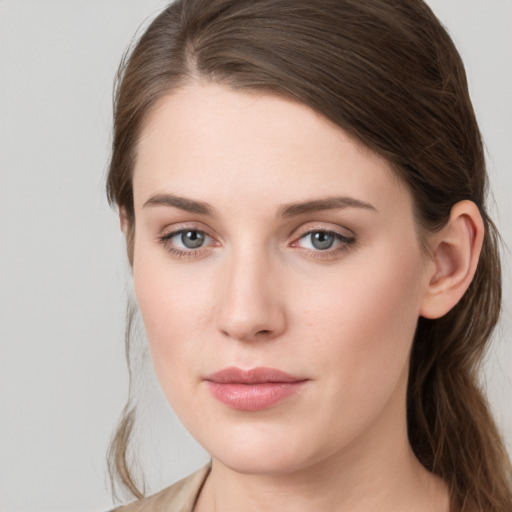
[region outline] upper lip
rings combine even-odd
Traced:
[[[295,376],[277,369],[264,367],[259,367],[247,370],[234,367],[229,367],[213,373],[206,376],[204,380],[219,383],[255,384],[270,383],[286,383],[301,382],[308,379]]]

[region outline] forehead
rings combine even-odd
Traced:
[[[134,194],[136,206],[152,194],[166,192],[187,195],[194,194],[198,199],[226,201],[242,198],[251,203],[257,196],[260,202],[289,202],[303,200],[305,196],[326,196],[336,194],[348,194],[359,196],[361,200],[395,200],[403,191],[394,173],[384,159],[353,139],[340,128],[305,105],[270,94],[240,92],[215,84],[202,85],[194,83],[162,99],[149,116],[139,138],[134,173]]]

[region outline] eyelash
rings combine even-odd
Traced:
[[[310,229],[300,234],[289,246],[292,247],[298,247],[299,242],[305,238],[314,234],[321,233],[334,236],[336,245],[333,249],[329,248],[324,250],[303,248],[302,249],[309,257],[326,260],[332,259],[349,249],[349,247],[356,243],[356,238],[342,234],[336,231],[323,228]],[[172,255],[177,258],[200,258],[205,252],[209,250],[210,246],[202,246],[195,249],[191,248],[186,250],[180,249],[171,244],[171,240],[175,237],[189,231],[202,235],[209,239],[214,240],[208,233],[203,230],[190,227],[176,230],[158,237],[157,241]]]
[[[303,248],[302,250],[306,252],[309,257],[326,260],[335,258],[349,249],[352,245],[356,243],[356,238],[342,234],[337,231],[323,228],[318,228],[314,229],[310,229],[300,234],[300,235],[295,241],[290,244],[293,248],[298,246],[299,241],[304,240],[305,238],[314,234],[321,233],[327,235],[332,235],[335,239],[334,243],[338,242],[334,248],[329,248],[324,250]]]
[[[182,228],[163,235],[158,237],[158,242],[172,255],[177,258],[197,258],[202,256],[204,252],[208,250],[208,246],[203,246],[196,249],[192,249],[184,250],[172,245],[171,242],[172,238],[187,232],[195,232],[213,240],[213,237],[211,237],[203,230],[191,227],[186,228]]]

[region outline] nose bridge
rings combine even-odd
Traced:
[[[285,328],[286,321],[284,307],[279,292],[276,266],[272,261],[269,253],[261,248],[255,248],[253,244],[233,248],[225,263],[225,269],[221,277],[223,294],[218,305],[218,326],[224,335],[241,340],[249,340],[257,338],[272,338],[282,333]]]

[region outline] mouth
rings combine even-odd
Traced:
[[[243,411],[260,411],[274,406],[297,393],[302,386],[310,379],[301,378],[276,369],[262,367],[246,370],[230,367],[206,376],[204,380],[213,396],[222,403],[233,409]]]

